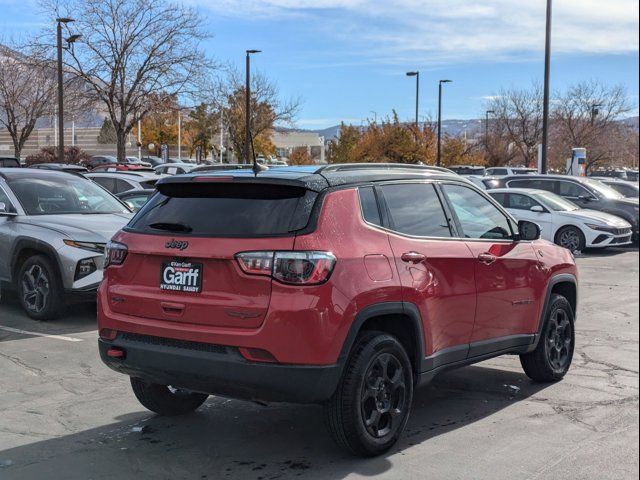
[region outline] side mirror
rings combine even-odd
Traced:
[[[591,196],[587,195],[580,195],[578,198],[578,199],[583,201],[590,202],[594,200],[595,199]]]
[[[541,229],[538,224],[529,221],[523,220],[518,221],[518,232],[520,240],[531,241],[539,239],[541,234]]]
[[[7,208],[6,204],[4,202],[0,202],[0,216],[14,216],[18,215],[14,212],[8,211]]]
[[[531,207],[530,210],[531,211],[533,212],[544,213],[544,209],[542,206],[538,205],[535,205]]]

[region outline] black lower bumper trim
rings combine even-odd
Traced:
[[[317,366],[290,365],[250,362],[244,359],[235,347],[227,347],[225,354],[176,346],[134,341],[126,338],[121,334],[113,341],[99,339],[100,356],[105,364],[116,371],[155,383],[188,389],[193,391],[233,398],[271,402],[310,403],[321,403],[330,398],[337,386],[341,372],[339,365]],[[124,358],[112,358],[107,355],[107,350],[113,346],[125,350]]]

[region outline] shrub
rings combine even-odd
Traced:
[[[40,163],[55,163],[80,164],[89,160],[90,155],[78,147],[75,146],[65,147],[64,152],[64,158],[62,161],[58,160],[58,147],[52,146],[42,148],[38,153],[27,156],[25,162],[27,166]]]

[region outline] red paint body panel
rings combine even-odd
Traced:
[[[222,345],[261,349],[271,354],[278,362],[297,365],[331,365],[336,363],[357,313],[369,305],[385,302],[413,302],[422,316],[425,355],[478,340],[519,333],[531,333],[536,331],[550,277],[560,273],[576,274],[576,267],[568,251],[544,241],[512,243],[468,242],[461,240],[429,240],[404,237],[367,224],[362,218],[356,187],[326,193],[315,231],[295,237],[265,238],[203,238],[175,235],[150,235],[120,232],[113,239],[128,246],[129,253],[122,266],[108,267],[98,293],[98,323],[100,328]],[[338,260],[327,283],[313,286],[284,285],[265,276],[246,275],[240,269],[233,256],[244,250],[330,250]],[[174,258],[203,264],[203,288],[200,294],[162,291],[159,287],[161,262]],[[167,249],[164,244],[171,239],[189,241],[189,247],[184,250]],[[490,267],[478,262],[477,255],[487,251],[498,257]],[[412,263],[401,259],[402,253],[418,252],[426,257],[423,261]],[[533,303],[514,306],[513,302],[533,298]]]
[[[476,290],[474,276],[474,268],[475,260],[463,242],[448,240],[416,239],[389,233],[390,242],[394,253],[396,265],[402,281],[402,301],[414,303],[420,311],[423,324],[425,352],[427,356],[447,348],[468,343],[473,329],[476,304]],[[425,260],[417,263],[409,263],[402,260],[402,254],[416,252],[426,256]]]
[[[509,242],[467,241],[466,245],[473,254],[476,279],[477,301],[475,320],[471,342],[506,336],[536,332],[539,320],[536,315],[540,302],[544,302],[544,276],[541,272],[538,259],[530,242]],[[492,255],[496,259],[490,264],[486,264],[477,259],[482,253]]]

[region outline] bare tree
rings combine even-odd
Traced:
[[[200,27],[204,23],[197,10],[161,0],[70,0],[63,2],[56,0],[43,0],[43,5],[52,18],[63,16],[76,19],[71,25],[73,33],[81,34],[81,39],[65,57],[65,69],[87,83],[89,92],[94,99],[104,104],[116,133],[118,159],[123,160],[126,154],[125,147],[127,135],[132,129],[154,106],[150,99],[165,95],[185,95],[194,94],[200,79],[204,76],[212,65],[206,59],[199,45],[207,36]],[[50,32],[43,35],[41,44],[51,43]]]
[[[554,149],[568,157],[572,147],[583,147],[587,149],[587,172],[595,166],[617,160],[621,156],[625,136],[631,133],[627,127],[619,122],[620,118],[632,110],[632,106],[629,100],[626,90],[623,86],[608,86],[600,82],[591,80],[578,83],[569,88],[565,93],[558,96],[553,113],[554,137]]]
[[[493,110],[495,128],[500,132],[504,133],[504,138],[507,142],[508,148],[515,148],[518,158],[526,165],[535,164],[537,156],[537,145],[541,142],[542,128],[542,90],[539,84],[535,84],[529,89],[515,89],[503,90],[487,103],[487,110]]]
[[[0,123],[9,133],[13,142],[15,157],[20,158],[22,149],[35,127],[38,119],[54,113],[56,93],[56,80],[55,73],[50,66],[33,62],[30,57],[4,46],[0,46]]]
[[[270,140],[271,134],[275,126],[292,126],[301,103],[299,99],[282,100],[277,85],[259,72],[252,75],[251,82],[250,134],[254,141],[254,146],[257,150],[255,143],[263,143]],[[245,116],[245,105],[246,93],[244,77],[235,70],[229,69],[228,74],[220,79],[217,86],[217,103],[222,114],[225,126],[228,130],[230,140],[236,155],[243,155],[246,135]]]

